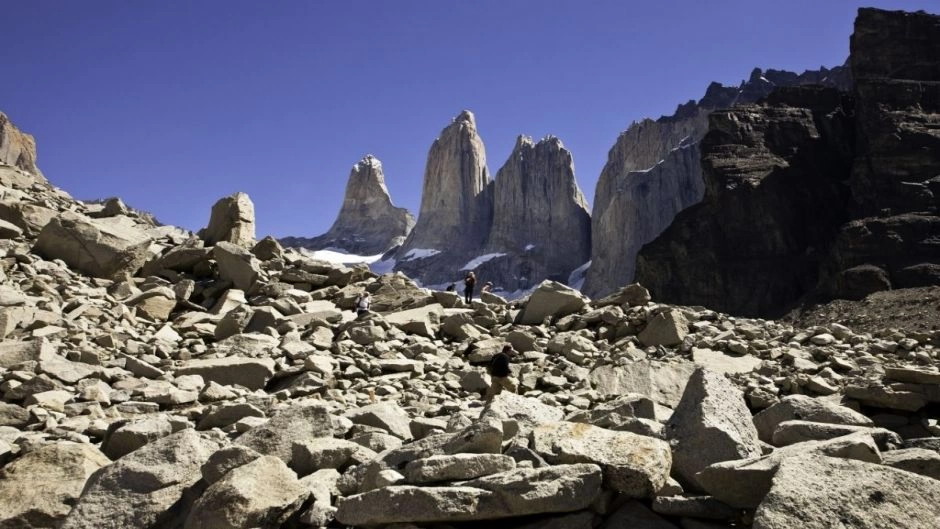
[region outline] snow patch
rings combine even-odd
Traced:
[[[404,255],[403,261],[408,261],[426,258],[439,254],[441,250],[431,249],[413,249],[408,252]]]
[[[493,259],[507,255],[504,253],[491,253],[479,256],[473,259],[464,265],[460,270],[472,270],[485,263]]]
[[[328,262],[332,264],[354,264],[365,263],[369,264],[379,260],[383,254],[379,254],[366,256],[346,253],[333,250],[322,250],[312,251],[304,249],[300,249],[301,253],[318,260]]]
[[[370,268],[372,272],[381,275],[392,272],[396,263],[396,259],[388,258],[390,259],[376,261],[370,264]]]
[[[592,263],[590,260],[571,272],[567,282],[570,287],[580,291],[582,288],[586,279],[586,275]]]
[[[530,243],[524,247],[524,251],[529,251],[535,248],[535,245]]]

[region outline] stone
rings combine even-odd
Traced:
[[[746,355],[742,356],[733,356],[709,349],[693,347],[692,352],[692,359],[695,364],[721,374],[735,374],[750,373],[756,368],[761,365],[762,360],[755,356]]]
[[[36,164],[36,145],[33,136],[20,131],[4,113],[0,112],[0,163],[11,166],[31,174],[40,181],[46,181]]]
[[[625,432],[618,432],[580,423],[559,422],[543,424],[533,430],[531,438],[531,448],[548,462],[553,464],[592,463],[602,467],[605,487],[616,491],[630,498],[650,498],[666,483],[672,463],[672,455],[668,444],[661,440]]]
[[[425,305],[427,306],[392,313],[385,315],[386,321],[405,332],[431,338],[435,338],[439,326],[440,318],[444,312],[443,306],[439,304]]]
[[[246,249],[235,244],[222,241],[214,246],[212,254],[218,265],[220,278],[231,282],[238,289],[248,291],[258,279],[260,274],[260,262]]]
[[[304,476],[323,469],[331,469],[344,470],[351,465],[359,465],[367,462],[375,458],[377,454],[372,450],[349,440],[322,437],[295,442],[293,446],[292,467],[299,475]]]
[[[214,428],[224,428],[233,424],[246,417],[265,417],[264,412],[256,406],[248,403],[225,403],[211,409],[201,418],[197,424],[197,429],[204,430]]]
[[[480,417],[481,421],[485,419],[495,420],[502,424],[502,430],[510,437],[520,433],[525,434],[541,424],[561,421],[564,415],[563,411],[555,407],[547,405],[535,399],[510,393],[504,392],[495,397],[488,407],[484,409]]]
[[[786,529],[797,527],[804,529],[830,529],[834,520],[842,520],[845,526],[859,529],[933,527],[940,516],[940,481],[884,466],[859,461],[818,456],[790,458],[780,464],[771,489],[754,514],[753,529]]]
[[[23,235],[23,230],[19,227],[11,223],[4,220],[0,219],[0,239],[14,239]]]
[[[940,454],[935,451],[919,448],[909,448],[887,451],[882,454],[882,463],[885,465],[935,479],[940,481]]]
[[[157,288],[133,297],[125,301],[126,305],[135,307],[138,315],[155,322],[162,322],[167,320],[177,304],[177,300],[174,292],[168,288]]]
[[[578,291],[555,281],[546,280],[541,283],[529,297],[517,319],[517,323],[525,325],[540,325],[547,316],[556,319],[577,312],[587,305],[588,299]]]
[[[184,529],[233,529],[259,527],[278,527],[300,508],[310,494],[284,462],[277,457],[265,455],[231,470],[220,479],[209,486],[199,499],[194,503],[184,525]]]
[[[87,479],[97,470],[112,462],[96,448],[88,444],[60,441],[32,450],[0,469],[0,528],[55,528],[65,518],[80,495]]]
[[[657,403],[673,408],[678,405],[691,375],[695,369],[695,365],[690,362],[662,362],[638,361],[620,365],[606,365],[598,367],[591,371],[589,376],[592,386],[601,397],[618,397],[627,393],[636,393],[647,397]]]
[[[881,448],[889,449],[902,446],[903,442],[897,434],[886,429],[855,426],[839,425],[806,421],[793,420],[780,423],[774,431],[772,442],[773,446],[785,446],[807,441],[831,439],[858,432],[869,433],[875,438]]]
[[[637,500],[629,500],[606,518],[600,529],[636,528],[637,529],[677,529],[677,527],[649,509]]]
[[[274,374],[275,366],[274,360],[267,358],[256,359],[252,358],[228,357],[224,358],[215,358],[191,360],[186,362],[174,372],[175,376],[196,375],[202,376],[206,382],[213,382],[223,385],[239,385],[251,390],[263,389]]]
[[[156,440],[167,436],[183,428],[179,421],[175,421],[165,415],[157,415],[132,421],[108,431],[102,443],[101,449],[107,456],[113,460],[120,458]]]
[[[133,275],[142,267],[148,256],[147,250],[152,240],[142,231],[125,223],[110,222],[106,219],[91,219],[75,213],[64,212],[45,225],[39,234],[33,250],[48,259],[62,259],[71,268],[91,276],[109,279],[123,279],[128,274]]]
[[[152,442],[115,462],[94,472],[88,480],[80,497],[62,525],[61,529],[97,529],[115,527],[151,527],[159,520],[166,519],[167,511],[178,504],[186,505],[185,493],[201,479],[200,467],[223,444],[217,436],[201,434],[191,429],[185,429],[177,433]]]
[[[774,431],[780,423],[792,420],[802,420],[815,422],[857,426],[872,426],[873,422],[866,416],[850,408],[836,404],[825,399],[820,399],[802,395],[787,395],[777,403],[761,411],[753,417],[753,422],[757,430],[759,439],[770,444],[773,438]]]
[[[30,413],[24,408],[13,403],[0,402],[0,427],[6,426],[8,427],[21,428],[27,425],[30,419]]]
[[[516,466],[515,460],[508,456],[500,454],[455,454],[453,455],[439,455],[415,460],[410,462],[405,466],[404,475],[407,482],[411,484],[424,484],[445,481],[467,480],[498,473],[513,470]]]
[[[794,457],[802,457],[815,454],[864,461],[876,464],[882,462],[882,457],[870,433],[860,432],[825,441],[812,441],[799,443],[778,449],[767,455],[754,458],[721,462],[710,465],[697,474],[698,481],[707,492],[728,505],[742,509],[753,509],[757,507],[770,490],[773,478],[783,460]]]
[[[348,179],[342,206],[334,222],[326,233],[313,238],[290,237],[281,240],[287,245],[317,250],[328,248],[340,249],[350,254],[367,255],[380,254],[401,243],[408,235],[415,224],[415,218],[406,209],[394,206],[387,188],[381,162],[370,153],[353,166]]]
[[[654,511],[667,516],[717,520],[734,520],[739,513],[730,506],[711,496],[693,495],[673,495],[657,497],[652,505]]]
[[[261,457],[261,454],[247,447],[238,445],[230,445],[213,453],[200,469],[203,479],[210,485],[218,481],[228,472],[233,469],[251,462]]]
[[[708,466],[717,462],[754,457],[762,454],[756,429],[753,424],[741,391],[722,375],[710,372],[703,368],[698,368],[692,375],[679,403],[666,425],[666,435],[673,447],[673,474],[685,486],[701,487],[695,475]]]
[[[553,466],[542,469],[519,469],[469,481],[455,487],[391,486],[344,498],[337,503],[336,520],[345,525],[373,525],[395,523],[423,523],[485,520],[534,514],[580,511],[590,505],[600,493],[602,477],[598,466],[586,464]],[[388,509],[388,505],[397,505],[397,509]]]
[[[199,237],[209,245],[215,245],[220,242],[227,242],[245,248],[251,247],[255,242],[255,216],[253,203],[247,193],[239,192],[219,200],[213,205],[208,226],[199,232]]]
[[[928,404],[924,393],[902,390],[898,390],[891,387],[873,383],[862,383],[860,384],[850,384],[845,387],[845,393],[847,397],[857,400],[869,406],[911,412],[919,410]]]
[[[405,411],[394,403],[386,401],[347,411],[344,415],[354,423],[367,425],[382,429],[391,434],[402,439],[411,439],[412,436],[409,423],[410,419]]]
[[[684,315],[678,310],[673,309],[659,313],[650,320],[645,328],[638,336],[639,340],[646,346],[674,346],[680,344],[685,338],[688,332],[688,322]]]
[[[592,305],[596,307],[617,306],[643,306],[649,303],[652,299],[648,289],[637,283],[632,283],[621,288],[615,292],[603,298],[594,301]]]
[[[273,416],[266,424],[253,428],[236,439],[236,444],[246,446],[266,455],[274,455],[281,458],[287,465],[292,465],[294,451],[293,446],[295,442],[321,437],[331,437],[333,433],[333,424],[329,413],[325,406],[317,402],[295,402],[291,406],[281,411]]]

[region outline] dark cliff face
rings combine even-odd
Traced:
[[[779,88],[759,104],[712,113],[701,150],[706,192],[703,202],[684,211],[662,235],[642,249],[637,263],[637,279],[663,301],[699,305],[739,314],[774,317],[805,298],[859,297],[877,289],[940,283],[940,224],[937,217],[937,176],[940,172],[940,85],[935,81],[940,74],[940,16],[862,9],[859,14],[852,42],[851,65],[855,86],[852,98],[828,88]]]
[[[735,87],[712,82],[701,99],[680,105],[673,115],[636,123],[621,134],[611,151],[596,188],[592,218],[592,262],[582,291],[593,297],[606,295],[634,279],[636,256],[642,246],[651,241],[670,225],[677,213],[702,200],[704,187],[698,156],[698,144],[709,129],[709,115],[712,111],[755,102],[766,97],[779,87],[810,85],[822,85],[845,91],[850,89],[852,82],[846,66],[823,68],[799,74],[787,71],[754,69],[747,80]]]

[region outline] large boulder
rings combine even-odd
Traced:
[[[214,246],[212,254],[218,265],[219,277],[234,284],[237,289],[248,291],[260,276],[260,261],[248,250],[235,244],[222,241]]]
[[[175,371],[175,376],[196,375],[202,376],[206,382],[213,382],[223,385],[239,385],[252,390],[263,389],[274,373],[276,362],[269,358],[249,358],[228,357],[224,358],[215,358],[191,360],[185,363]]]
[[[4,113],[0,112],[0,164],[11,166],[31,174],[44,181],[42,174],[36,165],[36,145],[33,136],[19,130]]]
[[[596,499],[601,492],[602,472],[596,465],[579,464],[554,466],[538,469],[521,468],[465,482],[455,487],[388,486],[339,500],[336,520],[345,525],[375,525],[397,523],[423,523],[485,520],[545,513],[571,512],[584,509]]]
[[[524,307],[518,316],[517,323],[531,325],[540,325],[547,316],[556,319],[577,312],[587,305],[589,300],[582,294],[576,290],[556,281],[546,280],[540,284],[530,296]]]
[[[249,248],[254,244],[255,234],[255,219],[254,206],[250,198],[246,193],[239,192],[219,200],[213,205],[208,226],[199,232],[198,236],[211,246],[221,242],[227,242],[242,247]]]
[[[826,441],[815,441],[800,443],[779,449],[767,455],[748,459],[727,461],[713,464],[701,471],[697,476],[699,482],[707,492],[719,500],[733,507],[744,509],[752,509],[757,507],[770,490],[773,479],[780,465],[785,459],[810,455],[820,455],[865,461],[872,463],[879,463],[883,460],[872,436],[867,433],[857,433]]]
[[[280,458],[265,455],[230,471],[210,486],[194,504],[185,522],[184,529],[222,529],[273,528],[280,527],[292,514],[298,510],[311,493],[298,479],[296,475]]]
[[[860,461],[819,456],[785,459],[780,465],[770,491],[755,512],[753,529],[828,529],[840,526],[855,529],[883,529],[934,528],[940,518],[940,481],[885,466]]]
[[[680,344],[685,338],[688,332],[688,321],[680,310],[672,309],[660,313],[653,317],[638,337],[641,343],[646,346],[674,346]]]
[[[81,493],[87,479],[98,469],[112,463],[109,459],[92,445],[61,441],[31,451],[0,470],[0,529],[41,528],[54,528],[64,519]]]
[[[501,454],[455,454],[451,455],[438,455],[416,460],[408,463],[404,470],[404,475],[408,483],[421,484],[445,481],[467,480],[498,473],[513,470],[516,465],[514,459],[509,456]]]
[[[815,398],[804,395],[789,395],[757,414],[753,418],[753,422],[757,430],[760,440],[768,443],[772,442],[774,431],[778,425],[786,421],[797,420],[855,426],[872,426],[873,422],[866,416],[852,409],[824,399]]]
[[[604,473],[605,486],[628,497],[637,498],[650,498],[665,484],[670,472],[672,457],[668,443],[664,441],[627,432],[619,432],[580,423],[560,422],[541,425],[533,430],[531,437],[531,448],[550,463],[591,463],[599,465]]]
[[[694,488],[700,488],[696,474],[710,465],[724,461],[762,456],[759,440],[742,392],[723,375],[711,372],[699,367],[692,375],[679,403],[666,426],[666,434],[673,447],[674,476]]]
[[[131,527],[150,527],[161,520],[166,520],[183,514],[174,508],[185,511],[188,491],[201,479],[200,468],[223,443],[219,436],[187,429],[153,442],[113,463],[98,470],[88,480],[81,495],[60,529],[121,529]]]
[[[142,267],[147,258],[151,238],[143,231],[126,222],[111,221],[111,219],[93,219],[71,212],[64,212],[47,223],[40,233],[34,247],[34,251],[48,259],[61,259],[71,268],[91,276],[110,279],[124,279],[127,274],[133,275]],[[124,216],[115,219],[128,220]]]
[[[237,439],[236,443],[253,449],[263,454],[279,456],[285,463],[291,465],[294,454],[294,443],[318,437],[331,437],[333,432],[333,425],[331,415],[323,404],[315,402],[297,402],[273,416],[267,423],[256,427],[243,434]]]
[[[393,402],[384,401],[351,410],[344,415],[355,424],[361,424],[383,429],[387,432],[402,439],[411,439],[410,420],[407,412]]]
[[[628,393],[636,393],[647,397],[657,403],[674,408],[679,403],[690,377],[695,369],[695,365],[685,361],[667,363],[663,362],[639,361],[621,365],[606,365],[598,367],[591,371],[589,378],[593,387],[601,397],[618,397]]]

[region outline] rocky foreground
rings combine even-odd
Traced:
[[[836,322],[805,329],[774,321],[735,318],[706,309],[656,304],[639,284],[594,301],[558,283],[545,282],[528,298],[512,304],[490,294],[466,306],[456,293],[422,290],[402,274],[384,275],[315,261],[267,239],[255,242],[250,201],[243,194],[220,200],[200,236],[156,223],[115,200],[93,205],[75,200],[34,174],[10,165],[0,166],[0,465],[0,528],[86,528],[469,527],[483,520],[500,527],[629,528],[935,528],[940,526],[940,373],[937,369],[940,330],[857,332]],[[485,360],[507,342],[520,352],[512,365],[521,394],[503,394],[485,408],[480,399],[489,377],[472,363]],[[351,309],[361,291],[372,292],[374,313],[357,319]]]

